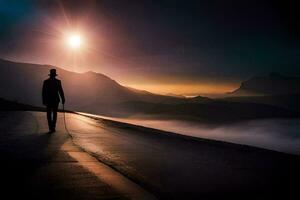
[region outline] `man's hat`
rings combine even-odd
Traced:
[[[56,69],[50,69],[50,73],[49,76],[57,76],[56,71]]]

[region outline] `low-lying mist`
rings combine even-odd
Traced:
[[[137,119],[109,118],[111,119],[119,121],[167,131],[189,136],[205,138],[249,145],[273,150],[300,155],[300,119],[275,119],[253,120],[223,125],[214,125],[216,126],[202,124],[194,122],[177,120],[161,120]]]

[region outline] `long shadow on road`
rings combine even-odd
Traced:
[[[10,199],[79,199],[126,199],[125,197],[117,193],[109,186],[97,178],[94,174],[83,168],[81,164],[76,160],[70,156],[68,152],[81,153],[75,146],[71,144],[69,137],[65,132],[59,131],[53,134],[47,134],[46,122],[43,113],[33,115],[31,112],[0,112],[0,153],[1,191],[1,196]],[[68,151],[62,150],[64,148],[70,149]],[[63,130],[62,126],[57,129]]]
[[[46,133],[37,133],[37,124],[30,114],[23,112],[1,112],[1,124],[0,147],[0,161],[1,163],[0,168],[2,175],[1,177],[2,181],[2,189],[8,195],[12,197],[23,196],[27,196],[32,193],[33,189],[30,185],[30,179],[36,171],[44,165],[46,165],[54,154],[50,154],[47,152],[47,148],[52,135]],[[57,145],[62,145],[63,141],[62,139]]]

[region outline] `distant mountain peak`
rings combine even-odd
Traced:
[[[267,76],[257,76],[249,79],[249,80],[242,82],[239,88],[231,93],[229,93],[229,95],[238,96],[247,96],[268,95],[289,94],[296,94],[300,93],[300,77],[294,76],[288,76],[272,72],[274,73],[271,73]]]

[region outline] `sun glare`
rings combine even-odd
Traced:
[[[70,35],[67,39],[67,42],[69,46],[73,49],[76,49],[80,47],[82,43],[82,39],[81,39],[80,35],[76,34],[74,34]]]

